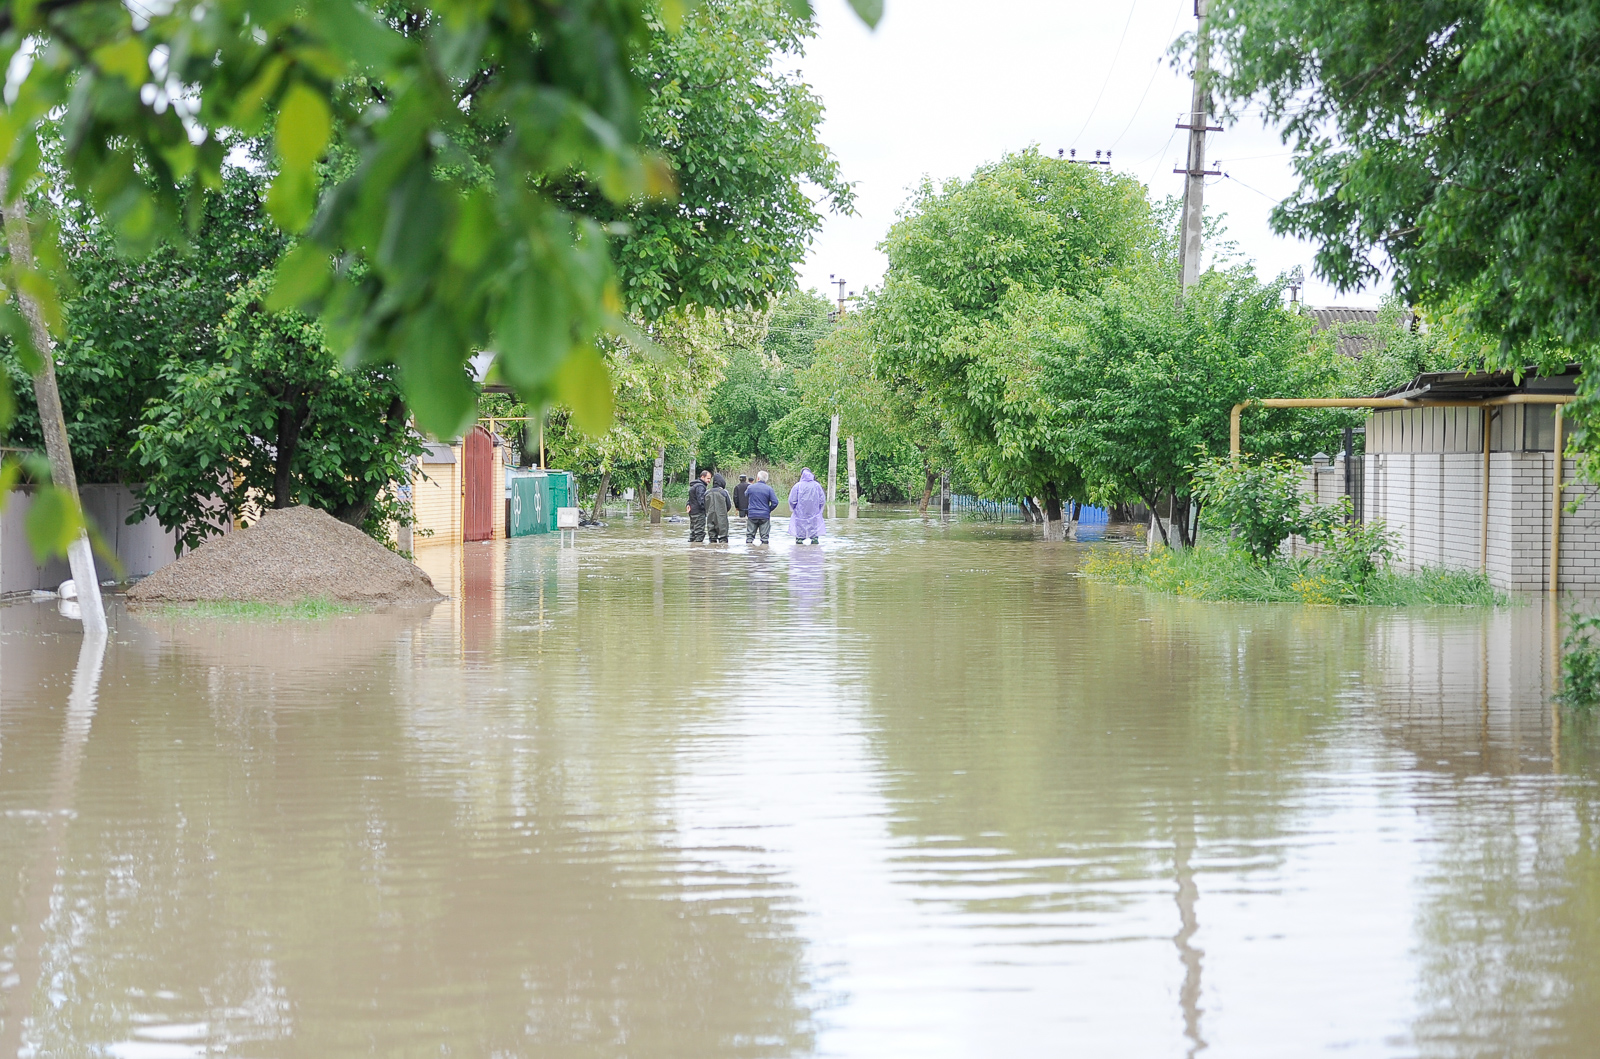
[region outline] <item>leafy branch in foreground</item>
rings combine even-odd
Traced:
[[[451,436],[471,417],[475,394],[460,367],[476,349],[496,349],[499,374],[533,404],[560,399],[581,425],[601,433],[610,420],[611,389],[596,335],[629,332],[609,250],[608,213],[672,197],[677,182],[665,156],[640,145],[651,67],[642,61],[651,33],[677,31],[695,6],[679,0],[466,0],[373,4],[350,0],[176,0],[157,9],[110,0],[6,5],[0,24],[0,63],[17,72],[0,128],[0,167],[18,193],[39,175],[41,126],[60,118],[65,175],[130,248],[144,250],[193,230],[207,190],[220,187],[229,147],[241,136],[268,139],[275,173],[266,203],[276,222],[302,242],[280,265],[273,308],[299,307],[320,315],[331,348],[353,362],[399,364],[405,397],[425,431]],[[29,290],[51,320],[60,320],[59,298],[46,272],[14,260],[7,290]],[[0,322],[20,345],[29,343],[14,308]],[[788,0],[790,17],[810,18],[809,3]],[[882,4],[856,3],[871,22]],[[337,165],[321,165],[336,144]]]

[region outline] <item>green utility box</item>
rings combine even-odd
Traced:
[[[559,508],[577,506],[575,479],[569,472],[550,471],[514,475],[510,480],[509,510],[508,519],[509,535],[514,537],[555,532],[557,528],[557,512]]]

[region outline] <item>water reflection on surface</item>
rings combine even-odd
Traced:
[[[575,549],[541,538],[422,553],[449,600],[430,610],[277,624],[116,615],[91,724],[71,727],[81,638],[67,620],[34,603],[0,609],[0,809],[0,902],[0,1034],[38,1055],[790,1056],[1189,1055],[1590,1055],[1600,1026],[1600,892],[1593,724],[1552,711],[1545,608],[1391,613],[1197,604],[1076,579],[1087,544],[1041,544],[1024,528],[871,518],[814,547],[684,546],[677,527],[586,530]]]

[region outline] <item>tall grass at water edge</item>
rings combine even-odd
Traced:
[[[1259,565],[1237,551],[1221,547],[1203,546],[1179,551],[1160,549],[1149,555],[1124,548],[1097,549],[1083,566],[1082,574],[1092,580],[1143,587],[1178,596],[1213,601],[1301,603],[1315,605],[1406,606],[1501,606],[1510,602],[1505,594],[1494,590],[1482,573],[1428,567],[1411,574],[1380,569],[1363,586],[1340,581],[1318,568],[1314,559],[1286,559]]]

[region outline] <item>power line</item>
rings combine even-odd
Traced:
[[[1083,135],[1097,110],[1100,103],[1107,89],[1129,29],[1138,5],[1139,0],[1133,0],[1128,18],[1100,91],[1079,133],[1074,136],[1071,142],[1074,147],[1078,139]]]
[[[1114,149],[1131,128],[1137,119],[1155,79],[1159,76],[1162,67],[1161,58],[1157,58],[1155,70],[1152,74],[1128,123],[1110,147]],[[1183,12],[1186,0],[1180,0],[1177,10],[1167,36],[1169,41],[1175,31],[1176,25]]]
[[[1272,202],[1274,205],[1280,204],[1282,200],[1276,199],[1266,193],[1255,188],[1232,176],[1231,173],[1223,172],[1223,177],[1236,183]]]

